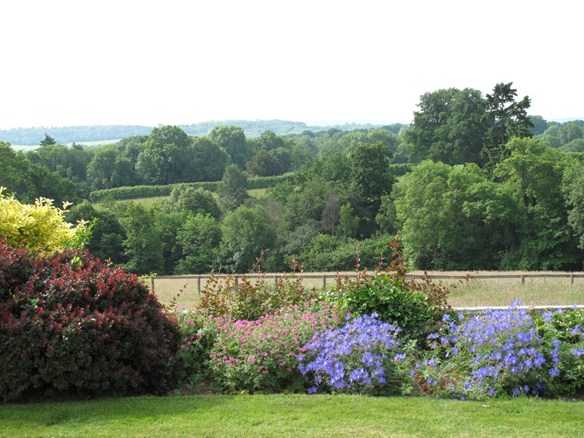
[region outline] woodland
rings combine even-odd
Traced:
[[[69,222],[88,221],[92,235],[88,248],[94,255],[134,273],[167,275],[217,272],[284,271],[343,271],[358,268],[375,269],[388,255],[388,241],[400,241],[410,268],[429,270],[582,270],[584,261],[584,121],[553,122],[529,113],[530,97],[520,98],[512,83],[498,83],[488,94],[474,89],[442,89],[422,94],[411,124],[304,130],[281,135],[269,129],[252,135],[236,124],[212,124],[204,134],[192,134],[183,126],[160,126],[103,146],[63,145],[70,140],[38,132],[38,149],[17,152],[9,142],[0,142],[0,185],[22,202],[31,202],[40,197],[52,199],[55,205],[71,202],[65,217]]]

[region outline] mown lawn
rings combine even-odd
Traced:
[[[0,405],[0,436],[12,437],[25,436],[205,436],[209,437],[244,436],[280,436],[363,437],[405,436],[460,437],[541,437],[552,436],[557,437],[584,436],[584,402],[530,399],[524,398],[475,402],[398,397],[378,398],[355,396],[255,395],[251,396],[185,396],[120,398],[83,401]]]

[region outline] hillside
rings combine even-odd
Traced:
[[[88,126],[51,127],[19,128],[0,130],[0,141],[4,141],[14,145],[37,146],[43,139],[46,133],[52,137],[60,144],[98,142],[143,135],[149,135],[153,127],[137,125],[90,125]],[[278,135],[299,134],[308,130],[315,132],[331,129],[340,129],[344,131],[350,131],[358,129],[368,129],[375,126],[370,124],[359,124],[355,123],[329,126],[310,126],[302,122],[275,120],[259,120],[255,121],[237,120],[229,120],[225,121],[209,121],[195,124],[179,125],[188,135],[207,135],[215,126],[236,126],[242,128],[248,138],[259,137],[264,131],[272,131]]]

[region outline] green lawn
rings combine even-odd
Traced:
[[[0,405],[0,436],[113,436],[270,436],[377,437],[386,436],[479,437],[486,436],[507,437],[552,436],[557,437],[580,436],[584,433],[584,402],[530,399],[526,398],[480,402],[469,402],[400,397],[378,398],[354,396],[256,395],[252,396],[188,396],[120,398],[86,401]]]

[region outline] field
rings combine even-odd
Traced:
[[[455,307],[507,306],[516,299],[520,300],[524,305],[533,306],[555,305],[559,306],[584,305],[584,278],[574,278],[573,285],[570,278],[526,278],[523,284],[519,276],[524,275],[535,274],[530,272],[428,272],[428,275],[442,276],[451,275],[469,276],[469,280],[434,280],[447,286],[450,290],[449,303]],[[157,295],[162,302],[169,304],[174,299],[179,305],[191,305],[197,302],[199,296],[198,291],[199,287],[204,288],[206,280],[202,275],[199,281],[196,276],[174,278],[162,277],[154,280],[154,288]],[[327,289],[334,286],[336,273],[305,273],[303,279],[307,287],[322,288],[325,281]],[[515,278],[481,279],[479,275],[518,275]],[[273,274],[266,274],[266,281],[273,281]],[[411,274],[422,275],[422,272],[415,271]]]
[[[584,409],[583,402],[521,398],[483,402],[467,402],[426,398],[388,397],[279,395],[256,395],[252,396],[193,396],[139,397],[85,401],[0,405],[0,437],[87,436],[104,437],[135,436],[194,436],[211,437],[250,436],[385,437],[424,436],[447,437],[563,437],[582,436]]]

